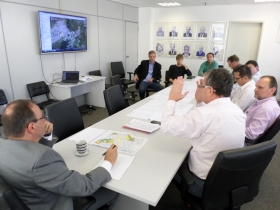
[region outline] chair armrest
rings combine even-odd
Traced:
[[[195,180],[193,176],[192,171],[191,173],[186,162],[184,163],[183,163],[179,169],[178,174],[179,172],[179,174],[183,180],[187,185],[193,185],[195,184]]]
[[[134,72],[127,72],[129,75],[129,80],[131,80],[131,74],[134,74]]]
[[[74,205],[74,210],[85,210],[90,209],[88,208],[96,202],[96,199],[94,197],[88,196],[89,197],[84,197],[80,200]]]

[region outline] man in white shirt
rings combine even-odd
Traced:
[[[252,80],[256,81],[254,82],[257,83],[257,82],[260,78],[262,75],[259,71],[259,66],[257,62],[253,60],[248,60],[250,61],[247,61],[245,65],[246,65],[250,68],[252,75]]]
[[[208,75],[198,82],[195,97],[197,103],[197,107],[191,110],[183,116],[175,115],[175,110],[176,102],[184,98],[187,94],[187,92],[182,94],[182,89],[184,85],[184,81],[182,77],[175,79],[169,95],[169,99],[163,113],[163,116],[161,124],[161,130],[165,133],[176,136],[185,137],[189,140],[193,147],[189,155],[188,165],[196,180],[195,184],[188,187],[188,191],[198,197],[201,197],[204,183],[210,169],[218,153],[221,151],[238,148],[242,148],[244,144],[246,116],[241,109],[231,102],[229,97],[232,89],[233,82],[233,78],[230,72],[225,69],[215,69],[210,71]]]
[[[233,70],[234,76],[235,81],[237,82],[239,86],[234,90],[232,92],[230,97],[232,102],[236,104],[238,106],[245,112],[255,100],[255,96],[254,98],[255,93],[254,91],[255,87],[255,83],[252,79],[252,75],[251,71],[249,67],[245,65],[243,65],[238,67]]]

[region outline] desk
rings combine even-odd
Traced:
[[[105,103],[104,99],[103,92],[105,88],[105,77],[96,76],[92,76],[86,75],[94,80],[87,81],[84,83],[80,83],[73,85],[67,85],[53,84],[51,89],[51,93],[56,99],[60,100],[64,100],[72,97],[76,97],[81,95],[86,94],[86,101],[91,105],[92,105],[105,108]],[[82,104],[76,100],[78,105],[79,106],[83,105]]]
[[[137,210],[144,209],[148,210],[150,205],[156,206],[175,174],[191,148],[191,145],[187,139],[167,135],[158,130],[151,134],[148,134],[131,130],[123,129],[122,126],[133,118],[125,116],[134,110],[138,107],[146,103],[151,100],[151,98],[147,98],[107,118],[93,125],[96,128],[112,130],[129,132],[136,136],[148,138],[148,140],[144,146],[136,153],[136,157],[120,181],[112,180],[103,187],[107,188],[120,193],[119,199],[113,209],[130,209]],[[54,145],[54,149],[63,157],[69,169],[78,171],[82,174],[85,174],[94,168],[94,166],[101,160],[103,152],[107,149],[95,146],[89,146],[90,154],[81,158],[74,155],[75,151],[75,141],[71,141],[66,139]]]

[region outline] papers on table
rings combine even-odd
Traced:
[[[139,120],[134,119],[132,120],[123,126],[125,128],[141,131],[149,133],[151,133],[158,129],[159,129],[160,126],[157,124],[152,124],[148,122],[144,122]]]
[[[133,161],[135,157],[135,156],[123,154],[119,153],[116,162],[113,166],[110,172],[112,179],[116,180],[120,180],[121,178],[124,174]],[[103,158],[95,167],[94,169],[100,166],[103,161]]]
[[[132,155],[135,155],[141,147],[145,144],[148,139],[146,138],[138,137],[133,135],[133,134],[125,132],[121,132],[108,130],[108,131],[98,137],[89,143],[93,144],[91,145],[99,146],[107,148],[109,148],[111,144],[114,144],[118,146],[118,151],[124,153]]]
[[[76,134],[70,137],[70,140],[78,141],[81,140],[86,140],[88,144],[89,143],[93,140],[97,138],[99,136],[106,132],[107,132],[107,130],[99,129],[91,127],[89,127]]]

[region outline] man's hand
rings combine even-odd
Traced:
[[[187,66],[184,64],[182,64],[186,70],[189,69],[188,66]]]
[[[49,134],[52,133],[53,129],[53,124],[47,121],[46,120],[44,127],[45,125],[45,134]]]
[[[173,83],[169,96],[169,100],[173,100],[177,102],[178,101],[184,98],[188,93],[188,91],[186,91],[186,92],[182,94],[182,90],[184,85],[184,80],[182,76],[179,77],[173,81]]]
[[[199,88],[200,85],[203,85],[203,79],[199,79],[201,80],[197,81],[197,88],[195,94],[195,98],[197,102],[197,104],[198,104],[204,101],[203,100],[202,96],[203,98],[202,93],[202,88]]]
[[[147,80],[148,83],[152,83],[153,82],[153,78],[151,78]]]
[[[137,75],[135,73],[134,78],[135,79],[133,79],[135,83],[137,83],[139,79]]]
[[[117,159],[118,154],[117,150],[117,146],[113,144],[112,144],[107,151],[105,156],[104,159],[105,160],[109,161],[112,165],[112,167],[115,163]]]

